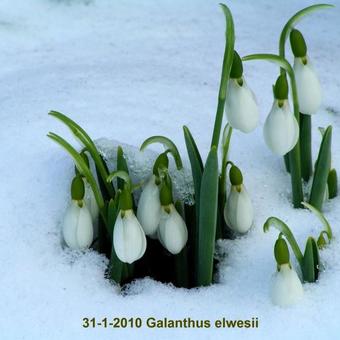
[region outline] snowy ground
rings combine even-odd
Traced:
[[[95,253],[76,254],[61,249],[59,225],[68,201],[68,188],[72,172],[72,160],[45,136],[50,129],[72,139],[66,129],[46,114],[51,108],[69,115],[83,126],[94,139],[103,136],[137,145],[150,135],[163,134],[172,138],[186,157],[181,127],[188,124],[205,157],[210,143],[224,44],[224,18],[217,1],[114,1],[0,0],[0,172],[1,180],[0,203],[0,339],[5,340],[30,339],[87,339],[136,338],[165,339],[176,337],[182,339],[244,339],[335,339],[340,333],[339,317],[340,313],[340,198],[326,203],[325,212],[333,227],[335,242],[321,254],[326,268],[317,284],[305,285],[305,296],[301,304],[287,310],[275,307],[270,302],[268,292],[270,278],[275,269],[272,247],[278,232],[262,233],[262,226],[267,217],[275,215],[288,221],[302,247],[307,236],[318,234],[319,222],[306,211],[292,209],[290,205],[290,180],[283,168],[282,160],[273,156],[265,146],[262,136],[262,125],[271,106],[271,86],[277,75],[276,67],[260,62],[245,64],[245,73],[249,84],[256,93],[261,111],[261,124],[253,134],[234,133],[231,157],[244,171],[246,185],[252,196],[256,212],[255,225],[249,234],[239,239],[221,243],[228,256],[220,268],[221,282],[211,287],[192,291],[177,289],[146,279],[131,285],[129,296],[120,296],[103,276],[106,264],[104,258]],[[314,119],[314,152],[321,141],[316,126],[334,125],[333,164],[340,171],[340,64],[338,58],[340,49],[339,8],[317,13],[304,20],[300,26],[307,40],[311,56],[319,73],[324,91],[323,107]],[[255,1],[236,1],[228,1],[234,15],[237,37],[236,46],[241,55],[257,52],[277,52],[278,36],[283,24],[297,10],[313,2],[309,1]],[[145,327],[138,329],[82,329],[82,317],[146,317],[180,319],[260,318],[259,328],[246,330],[210,329],[151,330]]]

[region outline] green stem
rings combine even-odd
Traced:
[[[217,110],[216,114],[212,139],[211,146],[218,146],[219,142],[224,110],[229,77],[233,59],[234,45],[235,41],[234,30],[234,25],[232,15],[229,9],[225,4],[221,4],[222,9],[225,15],[226,21],[226,41],[223,61],[218,100]]]
[[[181,158],[178,150],[175,144],[168,138],[164,136],[154,136],[147,138],[142,144],[139,151],[143,151],[145,148],[151,144],[158,143],[162,144],[166,150],[166,152],[171,153],[174,158],[176,165],[176,166],[178,170],[182,169],[183,166]]]
[[[295,146],[289,153],[289,167],[291,175],[292,194],[293,198],[293,204],[294,208],[298,208],[302,207],[301,203],[303,200],[303,193],[301,175],[301,157],[300,142],[299,139]],[[300,127],[300,116],[298,99],[296,81],[294,72],[289,63],[288,62],[289,67],[287,71],[290,78],[290,81],[292,96],[294,111],[294,115]]]
[[[298,208],[302,207],[301,203],[303,200],[303,195],[301,175],[301,158],[300,139],[295,146],[289,153],[289,164],[291,176],[293,203],[294,208]],[[294,112],[295,117],[300,127],[300,116],[298,100],[296,82],[294,73],[292,68],[288,73],[290,77],[291,86]]]
[[[263,227],[264,232],[268,232],[270,227],[273,226],[283,234],[289,243],[293,251],[295,256],[301,267],[302,269],[303,263],[303,255],[297,243],[293,234],[287,224],[286,224],[281,220],[279,218],[273,217],[269,217],[271,218],[268,218]]]
[[[70,129],[73,134],[87,149],[91,155],[98,169],[101,176],[106,189],[110,195],[110,197],[114,197],[115,193],[113,188],[109,183],[105,181],[108,175],[105,165],[94,143],[85,130],[67,116],[59,112],[55,111],[50,111],[48,114],[58,119],[66,125]]]
[[[290,169],[289,158],[289,154],[286,154],[282,157],[284,157],[284,161],[285,167],[287,172],[290,173]]]
[[[302,177],[307,183],[312,173],[312,161],[311,138],[311,131],[312,123],[310,115],[300,114],[300,135],[301,161],[301,169]]]
[[[228,155],[230,143],[232,132],[232,127],[228,124],[227,124],[224,130],[223,136],[224,134],[225,138],[225,139],[222,152],[222,165],[221,169],[220,186],[220,194],[222,195],[223,199],[222,203],[223,205],[222,209],[223,209],[225,200],[226,190],[226,177],[227,169]]]

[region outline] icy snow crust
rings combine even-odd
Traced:
[[[146,150],[140,151],[139,148],[131,145],[114,140],[110,140],[106,138],[101,138],[94,142],[106,163],[110,171],[116,170],[117,158],[117,148],[121,145],[129,170],[129,174],[133,183],[136,184],[144,184],[152,174],[153,166],[156,159],[159,154],[152,150]],[[169,158],[170,163],[169,167],[169,171],[172,181],[174,193],[174,200],[180,200],[189,205],[194,205],[194,194],[193,181],[190,166],[186,161],[186,166],[179,170],[176,167],[173,160]],[[135,198],[139,199],[140,192],[136,192]],[[167,157],[172,158],[171,154]]]
[[[199,0],[177,1],[163,0],[92,1],[2,0],[0,5],[0,172],[1,178],[0,207],[0,340],[37,339],[221,339],[338,339],[340,332],[340,236],[339,231],[340,197],[326,203],[325,213],[333,227],[335,240],[321,255],[324,267],[318,283],[304,285],[305,295],[298,305],[289,309],[274,307],[269,300],[269,284],[275,265],[272,248],[278,232],[271,230],[265,235],[261,227],[268,216],[275,215],[290,225],[302,249],[308,235],[318,235],[321,225],[307,210],[293,210],[290,201],[290,179],[284,170],[282,160],[271,154],[263,140],[263,124],[272,104],[272,86],[277,76],[277,67],[263,62],[251,62],[243,64],[248,85],[255,91],[260,109],[260,125],[252,134],[246,135],[236,132],[232,136],[231,157],[243,170],[246,187],[252,197],[256,214],[254,226],[247,235],[232,241],[219,241],[218,246],[221,260],[218,283],[211,287],[188,291],[161,284],[148,278],[135,282],[129,287],[128,295],[122,296],[104,277],[107,260],[93,251],[80,253],[63,250],[60,245],[60,226],[69,198],[69,187],[74,167],[69,156],[45,136],[49,130],[66,137],[75,147],[79,147],[65,127],[46,114],[52,108],[68,115],[86,129],[93,139],[105,137],[139,147],[148,136],[161,134],[173,139],[185,160],[187,158],[181,125],[188,125],[205,160],[210,145],[224,46],[224,18],[217,1]],[[306,38],[310,55],[319,74],[323,92],[323,102],[319,113],[313,117],[313,149],[315,156],[321,139],[316,127],[333,124],[334,130],[332,163],[340,170],[339,33],[340,1],[332,1],[338,8],[316,13],[298,24]],[[227,1],[234,15],[237,39],[236,46],[241,55],[259,52],[277,53],[280,28],[293,13],[312,2],[307,0],[295,1]],[[82,329],[82,317],[149,317],[175,319],[190,317],[197,320],[227,318],[231,319],[259,317],[259,329],[147,329]],[[164,149],[156,145],[149,148],[157,154]]]

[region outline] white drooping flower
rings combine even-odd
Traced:
[[[232,185],[227,200],[224,210],[224,215],[226,222],[230,228],[234,231],[238,233],[246,233],[251,227],[253,223],[254,215],[253,206],[250,197],[243,184],[239,186]]]
[[[266,144],[272,152],[280,156],[284,155],[294,148],[298,140],[299,136],[299,126],[296,119],[294,115],[291,111],[289,105],[288,100],[278,101],[280,100],[275,99],[271,110],[265,121],[263,133]]]
[[[232,164],[229,174],[231,185],[230,191],[225,203],[224,210],[224,216],[226,224],[234,231],[238,233],[246,233],[251,227],[253,223],[254,215],[252,203],[250,197],[243,184],[243,177],[242,173],[238,167]]]
[[[158,237],[163,246],[171,253],[175,255],[179,253],[183,249],[187,242],[188,238],[188,233],[186,225],[183,219],[176,209],[173,204],[169,204],[169,205],[162,208],[161,216],[158,231]]]
[[[79,250],[88,248],[92,244],[93,240],[93,227],[91,214],[85,204],[76,200],[72,200],[72,201],[66,212],[63,223],[62,230],[63,237],[67,245],[72,249]]]
[[[272,281],[271,292],[271,297],[273,304],[280,306],[285,307],[292,305],[299,301],[303,295],[303,288],[300,280],[297,274],[290,264],[286,263],[279,266],[279,270],[275,274]]]
[[[303,288],[300,280],[295,270],[291,267],[290,260],[290,256],[288,246],[286,241],[280,233],[279,237],[275,243],[274,250],[274,255],[276,260],[277,266],[277,271],[272,279],[271,292],[270,291],[272,303],[279,306],[286,307],[294,304],[303,296]]]
[[[294,58],[294,70],[296,81],[298,96],[299,105],[299,109],[301,113],[310,115],[315,114],[318,110],[320,106],[321,102],[321,88],[319,80],[317,75],[310,61],[308,55],[304,58]]]
[[[255,97],[255,96],[251,90],[247,85],[243,77],[242,80],[234,79],[230,79],[229,82],[225,109],[227,118],[229,123],[232,127],[241,131],[245,133],[248,133],[254,130],[258,124],[259,118],[259,112]]]
[[[92,189],[90,184],[87,182],[85,178],[83,178],[84,183],[85,187],[85,191],[84,200],[86,205],[89,210],[92,217],[93,222],[95,222],[97,219],[99,215],[99,208]]]
[[[155,234],[157,230],[160,220],[161,213],[160,194],[159,187],[156,183],[156,176],[152,175],[145,186],[141,194],[137,210],[137,217],[146,235],[151,236]]]
[[[123,262],[130,264],[139,259],[144,255],[146,248],[146,238],[143,230],[132,209],[128,210],[120,211],[118,214],[114,227],[113,236],[113,243],[116,254],[119,259]]]

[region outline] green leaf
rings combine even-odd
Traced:
[[[332,132],[332,128],[333,127],[329,126],[324,133],[315,167],[315,171],[310,196],[309,203],[316,208],[321,211],[324,200],[328,177],[330,171],[331,163],[331,150]]]
[[[331,227],[328,221],[322,213],[322,212],[318,210],[318,209],[306,202],[302,202],[303,205],[307,208],[313,213],[314,213],[316,217],[320,220],[323,225],[325,231],[327,235],[329,240],[331,240],[333,236]]]
[[[142,151],[148,146],[151,144],[158,143],[162,144],[167,151],[168,149],[174,158],[176,165],[176,166],[179,171],[183,167],[181,158],[178,150],[176,146],[169,138],[162,136],[152,136],[145,140],[142,144],[140,148],[141,152]]]
[[[196,206],[197,212],[197,216],[199,216],[199,208],[200,192],[201,182],[203,170],[203,165],[201,157],[198,149],[194,139],[191,134],[189,128],[183,125],[184,136],[188,154],[190,162],[194,185],[195,197]]]
[[[213,262],[215,247],[215,239],[218,204],[218,160],[216,147],[212,147],[208,156],[202,178],[200,194],[200,206],[199,225],[197,267],[197,286],[204,286],[212,284],[213,266]]]
[[[309,237],[306,244],[303,260],[302,270],[303,276],[304,281],[309,282],[311,283],[316,281],[318,279],[319,267],[319,253],[317,245],[315,241],[312,237]]]
[[[110,197],[114,197],[115,193],[113,187],[109,183],[105,182],[108,174],[105,165],[94,143],[90,137],[84,129],[83,129],[76,123],[65,115],[59,112],[55,111],[50,111],[48,114],[56,118],[65,124],[71,131],[76,138],[86,147],[94,161],[96,166],[98,169]]]
[[[114,197],[111,197],[110,194],[107,189],[107,185],[106,178],[104,182],[103,179],[100,173],[99,169],[95,163],[95,166],[96,174],[98,181],[99,187],[101,191],[103,198],[105,201],[109,201],[109,200]],[[105,161],[102,156],[101,154],[100,157],[105,168],[107,175],[109,172],[109,170]],[[112,192],[116,192],[115,191],[112,185]]]
[[[218,99],[218,104],[216,113],[213,133],[211,145],[218,147],[220,136],[222,122],[228,85],[234,54],[235,35],[234,30],[234,24],[232,15],[230,10],[225,4],[220,4],[225,16],[226,22],[226,39],[224,55],[222,69],[219,92]]]
[[[282,57],[286,56],[285,55],[285,44],[287,39],[288,39],[291,29],[293,29],[298,22],[305,16],[314,12],[321,9],[325,9],[329,8],[334,7],[334,5],[326,4],[317,4],[310,6],[303,9],[294,14],[287,22],[284,27],[281,33],[279,43],[279,52]]]
[[[301,251],[297,243],[293,234],[287,224],[286,224],[281,220],[275,217],[271,217],[269,218],[268,218],[263,227],[264,232],[268,232],[270,227],[272,226],[279,230],[285,237],[289,243],[293,251],[295,256],[301,267],[302,267],[303,263],[303,256]]]
[[[338,182],[336,169],[331,169],[328,176],[327,185],[328,183],[329,198],[332,199],[336,197],[338,193]]]
[[[188,127],[183,126],[183,131],[188,155],[190,163],[194,186],[195,212],[188,208],[187,211],[191,210],[190,211],[190,222],[191,226],[189,235],[190,247],[190,256],[191,264],[195,272],[193,276],[197,275],[196,274],[196,268],[197,264],[194,260],[198,255],[198,244],[199,222],[200,201],[200,197],[201,183],[203,171],[203,165],[201,157],[198,149],[194,139]]]
[[[117,170],[121,171],[125,171],[128,175],[129,173],[129,171],[127,163],[125,157],[124,159],[124,155],[123,150],[121,146],[118,146],[117,151]],[[118,178],[117,185],[118,189],[122,190],[124,187],[124,180],[123,180],[120,178]]]

